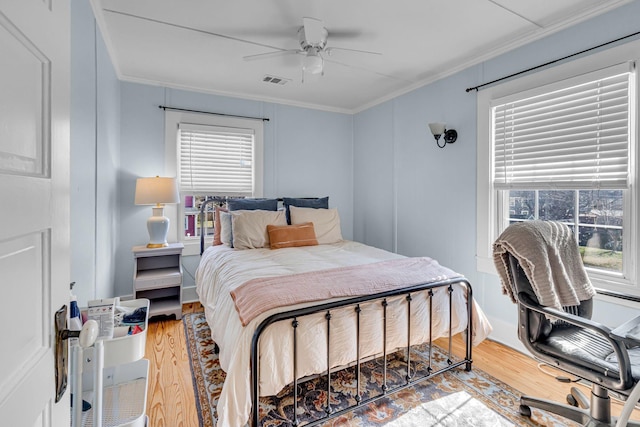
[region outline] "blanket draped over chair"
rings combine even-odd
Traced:
[[[584,268],[573,232],[567,225],[559,222],[535,220],[516,223],[508,226],[493,244],[494,262],[502,283],[502,290],[515,304],[514,286],[509,267],[509,253],[517,259],[538,298],[541,305],[552,307],[562,310],[562,307],[574,306],[596,294]]]

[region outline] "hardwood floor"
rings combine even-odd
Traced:
[[[149,360],[149,378],[147,402],[147,414],[149,418],[149,427],[198,427],[199,425],[189,362],[183,325],[182,320],[165,320],[151,321],[148,326],[145,357]],[[183,314],[195,312],[204,310],[199,303],[189,303],[183,305]]]
[[[182,321],[168,320],[151,321],[147,332],[146,357],[150,361],[147,412],[150,427],[198,427],[198,420],[192,381]],[[482,370],[501,380],[524,393],[563,402],[573,384],[561,383],[540,370],[536,361],[529,357],[493,341],[487,340],[473,349],[473,366]],[[198,303],[188,303],[183,306],[183,314],[202,311],[202,306]],[[454,340],[453,353],[463,354],[463,345],[461,340]],[[618,414],[622,405],[614,403],[612,413]],[[635,420],[640,420],[640,413],[637,409],[631,417]],[[587,386],[577,385],[588,394]],[[549,367],[544,370],[554,372]]]

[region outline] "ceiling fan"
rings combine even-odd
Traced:
[[[349,67],[353,66],[337,61],[329,60],[325,57],[331,56],[333,51],[345,51],[375,55],[382,55],[378,52],[338,47],[327,47],[327,41],[329,37],[329,33],[322,20],[308,17],[303,17],[303,25],[297,29],[298,38],[300,45],[300,49],[286,49],[230,35],[187,26],[120,11],[104,8],[104,12],[120,15],[195,32],[276,50],[277,51],[247,56],[242,57],[247,61],[289,54],[304,55],[302,67],[303,83],[305,73],[314,76],[324,76],[324,65],[325,61],[334,63]],[[344,30],[342,31],[333,31],[331,34],[333,38],[352,38],[360,35],[360,31]]]
[[[367,54],[382,55],[378,52],[336,47],[327,47],[327,42],[329,35],[328,31],[321,20],[304,16],[303,21],[303,25],[299,28],[297,33],[300,45],[300,49],[282,49],[278,51],[246,56],[242,58],[247,61],[277,56],[291,54],[298,54],[304,56],[302,63],[303,79],[305,73],[313,75],[324,75],[324,63],[327,56],[331,56],[334,50],[349,51]]]

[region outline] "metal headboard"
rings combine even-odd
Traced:
[[[205,242],[204,227],[204,223],[205,214],[207,211],[207,206],[210,204],[221,203],[226,203],[228,197],[208,197],[202,204],[200,208],[199,217],[200,226],[199,224],[200,232],[200,256],[204,252]],[[214,227],[216,226],[214,223]]]

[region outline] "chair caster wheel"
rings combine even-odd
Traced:
[[[531,418],[532,412],[531,413],[531,409],[529,406],[523,405],[521,404],[519,407],[519,411],[522,416],[529,418]]]
[[[566,400],[568,404],[572,406],[577,407],[579,406],[578,402],[575,397],[571,394],[569,394],[566,396]]]

